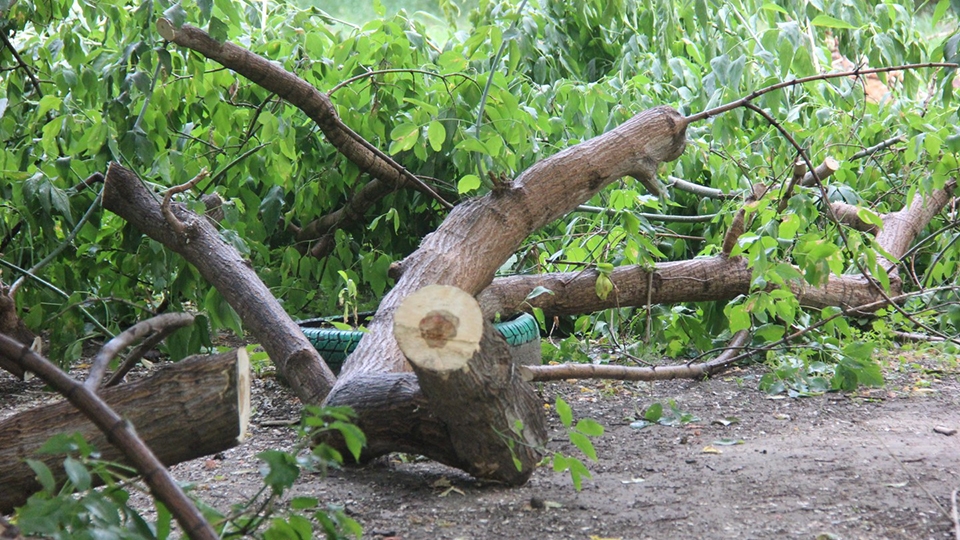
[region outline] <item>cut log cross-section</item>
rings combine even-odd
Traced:
[[[467,464],[466,470],[475,476],[512,485],[522,484],[528,479],[540,457],[546,438],[542,408],[531,386],[523,381],[505,340],[483,316],[478,303],[472,296],[457,288],[443,285],[430,285],[405,298],[394,316],[394,334],[401,349],[411,364],[432,412],[446,424],[453,450],[461,461]],[[472,407],[463,408],[463,403],[471,403]]]
[[[248,358],[244,348],[212,356],[190,359],[168,366],[153,376],[131,383],[101,390],[104,401],[136,427],[138,433],[163,464],[170,465],[216,453],[235,446],[245,437],[250,413],[250,379]],[[0,513],[10,512],[41,488],[32,470],[23,460],[27,458],[41,459],[62,476],[61,456],[39,456],[34,453],[51,437],[57,434],[78,432],[100,452],[102,460],[128,462],[123,454],[108,442],[107,437],[71,403],[61,402],[28,410],[0,422]]]

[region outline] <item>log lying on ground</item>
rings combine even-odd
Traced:
[[[684,302],[729,300],[750,291],[752,276],[745,258],[717,256],[689,260],[658,263],[651,270],[639,265],[618,267],[608,275],[615,288],[606,299],[600,299],[595,292],[597,274],[594,270],[511,276],[496,279],[477,297],[487,317],[498,313],[505,316],[535,308],[543,309],[546,316],[579,314],[613,308]],[[883,226],[876,234],[876,243],[897,261],[904,256],[919,234],[949,201],[956,187],[956,181],[950,181],[943,188],[924,195],[917,195],[909,207],[882,215]],[[817,308],[832,306],[851,308],[874,303],[874,310],[879,309],[884,296],[877,288],[877,284],[862,275],[830,275],[825,283],[816,287],[800,280],[789,284],[801,305]],[[890,297],[899,295],[901,284],[895,263],[884,261],[891,283]],[[539,286],[554,292],[527,299],[528,295]]]
[[[103,399],[136,427],[137,432],[163,463],[167,466],[219,452],[234,446],[245,437],[250,414],[250,378],[248,358],[244,348],[210,357],[198,357],[167,366],[155,375],[135,382],[101,390]],[[69,403],[62,402],[32,409],[0,421],[0,500],[0,513],[5,513],[24,503],[31,494],[42,489],[33,472],[22,460],[29,458],[43,460],[55,474],[63,475],[62,456],[41,456],[34,453],[55,434],[80,432],[101,454],[102,459],[124,463],[125,458],[87,418]]]
[[[178,253],[195,266],[207,282],[214,286],[240,317],[244,327],[257,337],[282,376],[288,381],[298,397],[305,403],[320,403],[332,386],[336,378],[303,333],[260,279],[248,261],[243,259],[237,250],[223,241],[214,227],[207,221],[179,204],[171,204],[172,213],[183,225],[185,233],[180,234],[167,222],[155,197],[132,172],[112,162],[107,172],[103,195],[103,207],[121,216],[145,234]]]

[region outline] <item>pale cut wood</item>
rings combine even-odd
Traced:
[[[478,302],[464,291],[448,286],[430,285],[407,297],[396,312],[394,326],[398,343],[411,364],[432,412],[446,427],[453,452],[466,466],[465,470],[475,477],[518,486],[526,482],[539,461],[546,441],[545,421],[541,404],[532,387],[524,381],[507,343],[490,322],[484,320]]]
[[[394,319],[394,332],[401,349],[409,360],[426,369],[440,372],[462,369],[479,349],[483,328],[483,317],[475,298],[455,287],[440,285],[428,285],[406,298],[396,311]]]
[[[209,357],[197,357],[167,366],[153,376],[131,383],[102,390],[101,395],[110,406],[135,426],[137,433],[166,466],[219,452],[237,445],[246,434],[250,408],[250,385],[249,362],[245,349],[239,349]],[[25,411],[0,422],[0,501],[0,512],[10,512],[41,488],[32,471],[23,461],[27,458],[43,460],[57,475],[63,476],[62,456],[40,456],[35,453],[54,434],[79,432],[100,452],[104,460],[126,463],[126,458],[109,443],[105,435],[69,402],[62,402]]]

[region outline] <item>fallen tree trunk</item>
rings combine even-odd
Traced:
[[[188,359],[166,367],[156,374],[135,382],[101,390],[100,394],[104,401],[136,427],[137,432],[163,464],[167,466],[219,452],[234,446],[245,437],[250,411],[250,377],[248,360],[244,348],[213,356]],[[23,460],[29,458],[43,460],[61,481],[64,477],[61,456],[36,455],[36,451],[51,437],[57,434],[78,432],[99,451],[103,460],[130,463],[98,428],[70,403],[61,402],[32,409],[0,421],[0,509],[0,513],[6,513],[25,503],[28,497],[41,489],[32,470]]]
[[[427,426],[432,434],[453,436],[435,410],[416,405],[428,401],[430,395],[458,396],[457,385],[449,381],[430,379],[427,397],[407,379],[396,374],[411,370],[392,333],[394,314],[403,299],[428,284],[452,285],[474,296],[491,283],[494,273],[530,233],[570,211],[611,182],[627,175],[652,183],[660,163],[677,158],[684,148],[686,122],[676,111],[666,106],[644,111],[613,130],[538,162],[514,181],[506,183],[485,196],[457,206],[437,230],[425,238],[418,250],[399,264],[400,276],[395,287],[386,295],[356,351],[346,361],[326,404],[351,406],[358,414],[357,425],[366,433],[369,445],[362,458],[373,458],[382,449],[396,448],[402,442],[409,450],[476,473],[469,456],[461,456],[451,440],[412,441],[410,435]],[[451,416],[466,415],[485,408],[489,417],[496,416],[497,400],[490,394],[484,399],[460,399],[456,404],[447,402],[444,411]],[[391,425],[385,425],[383,414],[384,396],[375,393],[374,388],[389,388],[390,411],[403,411]],[[404,381],[404,392],[391,391],[398,380]],[[511,396],[519,410],[522,395]]]

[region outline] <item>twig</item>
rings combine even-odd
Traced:
[[[727,199],[736,197],[738,193],[726,193],[719,189],[708,187],[673,176],[666,177],[670,183],[664,187],[671,187],[703,197],[718,199]]]
[[[524,380],[535,382],[569,379],[570,378],[585,379],[589,378],[640,381],[668,380],[678,378],[696,378],[715,374],[727,366],[741,359],[744,355],[736,355],[735,351],[742,348],[749,339],[749,332],[742,330],[735,334],[728,345],[729,349],[711,361],[693,365],[679,365],[644,367],[636,367],[602,364],[568,364],[556,365],[524,366],[520,367]]]
[[[172,196],[190,189],[209,174],[207,169],[203,168],[193,179],[183,184],[172,187],[165,191],[161,206],[161,210],[167,222],[174,230],[178,236],[183,236],[185,232],[185,226],[173,213],[170,205]]]
[[[130,353],[120,364],[118,368],[102,386],[109,387],[114,386],[122,382],[125,377],[129,372],[147,352],[151,350],[177,329],[173,327],[167,327],[148,337],[135,348]]]
[[[446,209],[452,209],[453,205],[445,200],[430,187],[375,146],[354,131],[341,120],[328,96],[301,78],[258,55],[229,42],[219,43],[201,29],[188,25],[176,28],[171,21],[161,17],[156,24],[158,31],[164,39],[197,52],[242,75],[267,90],[276,94],[301,110],[317,123],[323,133],[338,151],[364,171],[389,183],[399,185],[406,183],[417,187],[429,195]]]
[[[794,162],[794,170],[791,178],[783,190],[778,207],[778,213],[782,213],[786,208],[795,186],[802,181],[807,169],[805,163],[801,161]]]
[[[890,138],[875,145],[864,149],[854,154],[850,159],[852,160],[856,160],[864,158],[900,142],[906,141],[906,137],[902,135],[898,135],[898,136]]]
[[[652,221],[666,222],[689,223],[708,222],[716,218],[718,214],[709,214],[692,216],[660,214],[636,212],[630,212],[632,215]],[[618,215],[628,211],[585,205],[580,205],[575,209],[580,212],[597,213],[602,213],[613,216]]]
[[[960,540],[960,512],[958,512],[958,490],[954,489],[951,494],[951,503],[952,507],[951,516],[954,526],[955,536],[956,540]]]
[[[335,92],[348,85],[360,80],[382,74],[399,73],[422,74],[437,77],[445,80],[451,76],[459,76],[476,83],[476,81],[467,75],[462,73],[457,73],[443,74],[426,70],[405,68],[390,68],[392,69],[371,70],[361,74],[354,76],[342,81],[330,89],[326,94],[331,97]]]
[[[0,353],[27,370],[33,372],[64,396],[102,431],[111,443],[122,451],[143,477],[155,497],[167,507],[188,536],[196,540],[218,540],[218,535],[163,465],[139,437],[132,426],[120,416],[96,394],[66,374],[45,358],[3,334],[0,334]]]
[[[53,284],[26,270],[14,264],[0,258],[0,264],[19,272],[27,276],[66,299],[70,299],[70,295]],[[106,335],[113,336],[113,333],[108,330],[105,326],[82,306],[78,304],[75,306],[99,329]]]
[[[60,244],[45,257],[31,268],[27,270],[27,274],[22,275],[13,282],[9,289],[9,296],[13,297],[18,289],[23,283],[28,275],[34,275],[50,263],[71,244],[81,229],[88,221],[92,215],[95,209],[100,207],[102,195],[102,187],[95,199],[81,218]]]
[[[666,380],[680,378],[694,378],[716,374],[728,366],[757,354],[767,352],[796,339],[840,317],[863,310],[868,310],[936,290],[950,290],[954,287],[944,287],[935,289],[904,294],[889,299],[885,299],[845,309],[841,308],[837,313],[822,319],[775,342],[739,353],[734,352],[743,348],[749,338],[749,333],[744,329],[734,335],[727,347],[727,351],[711,361],[695,364],[661,366],[646,368],[612,365],[572,364],[529,366],[522,367],[525,380],[538,382],[576,378],[585,379],[590,378],[641,381]]]
[[[746,96],[726,104],[686,117],[688,124],[706,119],[746,105],[756,98],[771,92],[781,89],[805,84],[809,82],[847,77],[858,77],[868,74],[929,68],[959,68],[957,63],[931,62],[877,68],[857,69],[848,71],[820,74],[782,82],[754,91]]]
[[[146,320],[136,324],[118,335],[104,345],[93,360],[88,377],[84,383],[84,387],[93,392],[99,387],[110,361],[122,350],[136,341],[154,332],[159,333],[167,329],[172,331],[178,328],[192,324],[194,319],[193,315],[182,313],[166,313]]]

